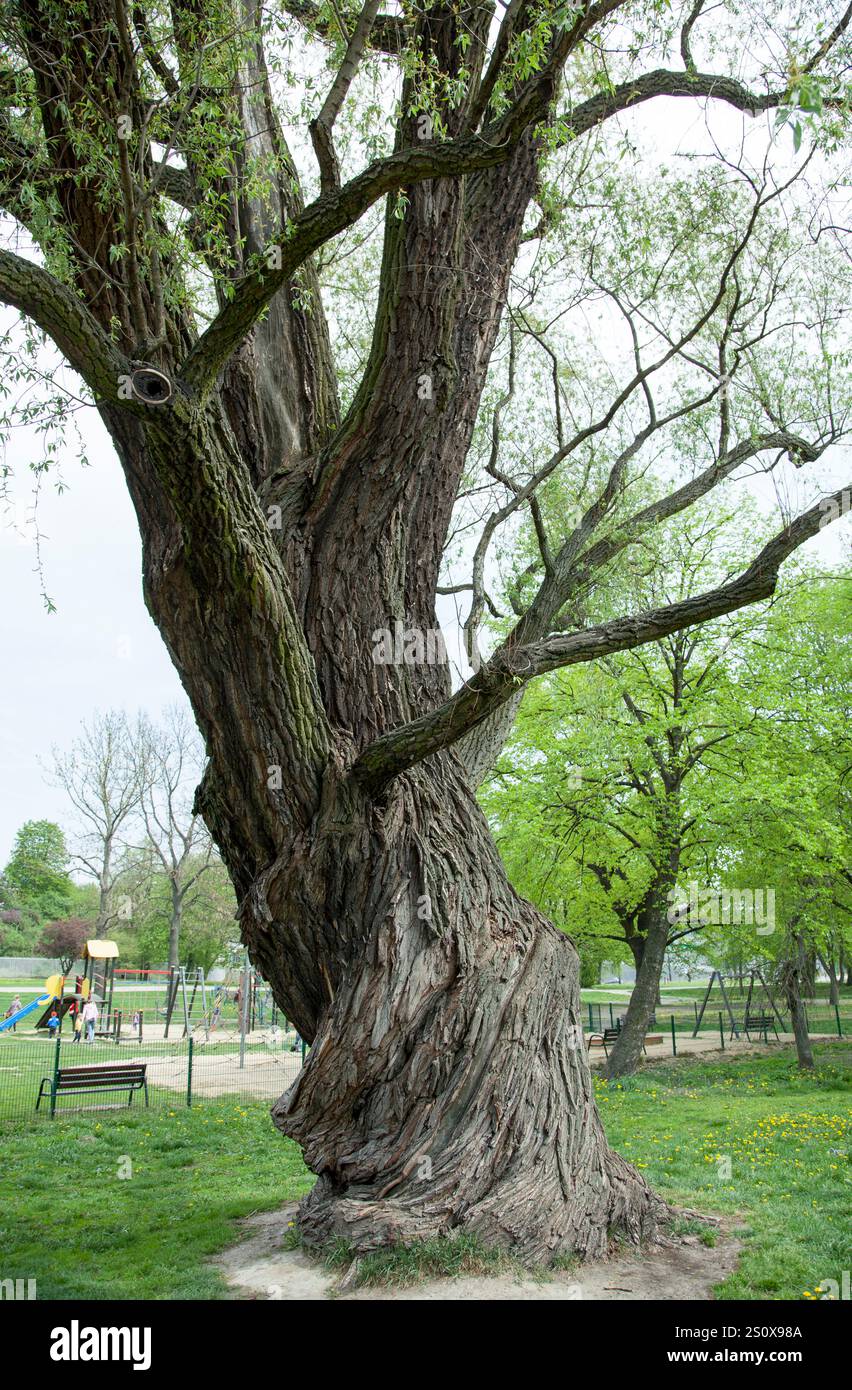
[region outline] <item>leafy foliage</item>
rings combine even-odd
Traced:
[[[4,911],[20,914],[18,922],[5,922],[3,937],[6,949],[25,950],[34,940],[38,932],[46,923],[67,913],[73,898],[73,885],[69,872],[69,856],[62,830],[53,821],[27,821],[17,833],[11,856],[3,873],[1,891]]]

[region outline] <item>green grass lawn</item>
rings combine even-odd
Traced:
[[[202,1299],[222,1297],[226,1291],[218,1274],[205,1263],[207,1257],[235,1241],[234,1219],[305,1194],[312,1182],[296,1147],[273,1130],[267,1106],[218,1101],[170,1111],[84,1114],[35,1126],[0,1126],[0,1278],[36,1278],[39,1298]],[[132,1176],[121,1178],[129,1159]]]
[[[773,1056],[712,1063],[694,1059],[646,1069],[619,1084],[594,1081],[610,1143],[642,1169],[649,1182],[674,1204],[742,1221],[745,1246],[738,1270],[725,1281],[717,1296],[730,1299],[798,1299],[811,1295],[822,1278],[840,1279],[852,1252],[852,1161],[850,1157],[850,1127],[852,1123],[852,1049],[839,1043],[814,1047],[818,1068],[812,1076],[798,1071],[792,1049],[780,1049]]]
[[[0,1124],[0,1278],[36,1278],[42,1298],[213,1298],[225,1296],[224,1286],[205,1258],[235,1241],[234,1219],[303,1195],[311,1181],[295,1147],[274,1131],[265,1105],[210,1101],[188,1110],[176,1103],[173,1111],[85,1114],[36,1125]],[[649,1181],[674,1203],[727,1217],[745,1228],[741,1268],[722,1285],[721,1298],[799,1299],[849,1266],[852,1243],[852,1165],[849,1158],[849,1129],[852,1118],[852,1052],[841,1044],[817,1047],[818,1069],[811,1077],[799,1073],[789,1048],[766,1057],[708,1063],[695,1058],[647,1069],[618,1086],[595,1081],[610,1143],[641,1167]],[[133,1176],[120,1178],[129,1158]],[[730,1178],[719,1160],[730,1159]]]

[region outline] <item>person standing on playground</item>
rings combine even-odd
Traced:
[[[61,1021],[55,1009],[53,1009],[48,1019],[47,1026],[50,1038],[52,1039],[56,1037],[59,1031],[61,1025]]]
[[[87,1043],[94,1043],[95,1028],[98,1020],[98,1010],[94,1000],[90,997],[86,1002],[83,1008],[82,1015],[83,1021],[85,1025]]]
[[[80,1043],[83,1031],[83,1013],[78,1009],[75,1014],[73,1022],[73,1043]]]
[[[16,994],[11,1003],[4,1016],[6,1018],[10,1018],[23,1008],[20,996]],[[12,1031],[16,1033],[17,1024],[12,1024]]]

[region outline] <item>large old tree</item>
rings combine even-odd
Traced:
[[[236,885],[243,939],[282,1008],[312,1045],[306,1069],[273,1110],[279,1129],[299,1142],[318,1179],[301,1212],[302,1237],[313,1244],[337,1234],[359,1249],[464,1229],[533,1261],[561,1251],[601,1253],[611,1232],[651,1237],[665,1208],[634,1169],[606,1147],[583,1050],[575,947],[511,888],[474,797],[476,782],[497,752],[523,685],[537,674],[644,643],[771,595],[782,561],[842,505],[842,494],[803,509],[722,586],[655,610],[588,621],[589,575],[618,561],[630,532],[607,525],[645,441],[693,407],[716,410],[720,431],[712,457],[632,519],[637,534],[687,507],[747,461],[784,455],[809,466],[840,430],[837,420],[796,427],[771,409],[738,438],[726,389],[758,328],[738,289],[737,267],[764,211],[783,191],[778,180],[751,181],[749,216],[732,220],[701,309],[646,363],[637,337],[634,368],[597,421],[560,418],[555,451],[522,483],[501,472],[497,409],[488,473],[504,489],[501,519],[531,507],[543,551],[515,623],[465,684],[453,692],[447,664],[375,634],[434,630],[442,561],[519,252],[560,214],[553,169],[581,184],[586,143],[612,118],[662,96],[686,112],[706,102],[770,127],[778,110],[800,143],[807,111],[842,116],[850,7],[778,8],[777,31],[758,44],[752,20],[717,44],[720,8],[623,0],[402,4],[391,14],[310,0],[8,0],[4,7],[0,193],[21,245],[0,253],[0,297],[50,338],[90,391],[124,470],[143,540],[145,598],[193,706],[210,761],[196,800]],[[334,263],[334,242],[384,201],[387,205],[368,350],[344,412],[320,272]],[[555,546],[549,543],[534,494],[564,458],[638,401],[648,419],[613,456],[594,498]],[[704,392],[657,412],[648,377],[673,359],[701,359]],[[485,557],[476,550],[469,635],[483,612]],[[304,82],[303,129],[295,125],[292,90]],[[350,119],[358,100],[370,107],[360,127]],[[396,132],[382,150],[382,122]]]

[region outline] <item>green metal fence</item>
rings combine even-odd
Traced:
[[[809,1032],[815,1036],[852,1037],[852,1000],[847,996],[839,1007],[822,1000],[807,1002],[805,1009]],[[674,1018],[677,1034],[691,1035],[699,1019],[699,1004],[692,1000],[675,1009],[665,1000],[657,1009],[652,1031],[671,1030],[670,1018]],[[626,1013],[627,999],[620,1003],[589,1003],[584,1005],[584,1026],[589,1033],[601,1033],[604,1029],[619,1027]],[[699,1031],[699,1037],[718,1032],[718,1014],[722,1012],[727,1036],[731,1033],[731,1021],[721,996],[714,996],[708,1001]],[[773,1009],[764,999],[755,998],[748,1011],[749,1015],[772,1014],[779,1033],[793,1033],[789,1013],[775,1001],[778,1018]],[[746,1008],[744,1000],[732,996],[730,1003],[737,1030],[745,1036]]]
[[[698,1008],[676,1012],[665,1006],[658,1008],[647,1031],[647,1037],[660,1040],[649,1044],[648,1055],[679,1055],[716,1049],[729,1049],[735,1043],[755,1044],[794,1041],[790,1014],[776,1005],[777,1014],[764,1001],[753,1003],[747,1019],[743,1007],[737,1008],[737,1001],[732,1001],[733,1025],[730,1014],[714,1000],[706,1008],[697,1033]],[[846,1009],[818,1001],[807,1008],[809,1033],[813,1040],[821,1040],[852,1037],[852,1020],[847,1003]],[[592,1057],[597,1057],[596,1044],[607,1030],[620,1029],[626,1013],[626,1004],[590,1004],[584,1006],[585,1033]]]
[[[70,1113],[130,1107],[175,1108],[226,1095],[240,1101],[274,1101],[293,1083],[303,1064],[303,1049],[300,1039],[273,1034],[259,1040],[256,1034],[241,1047],[237,1036],[203,1038],[196,1035],[178,1039],[96,1038],[93,1043],[74,1043],[69,1032],[55,1038],[18,1032],[0,1034],[0,1121],[41,1120]],[[68,1071],[82,1067],[86,1069],[82,1082]]]
[[[209,1041],[202,1032],[176,1039],[133,1035],[99,1036],[91,1043],[75,1043],[68,1031],[56,1038],[22,1030],[0,1034],[0,1121],[41,1121],[71,1113],[141,1107],[172,1109],[226,1096],[241,1102],[276,1100],[295,1080],[304,1062],[305,1047],[295,1034],[272,1030],[265,1034],[254,1031],[242,1043],[237,1033],[211,1033]],[[691,1005],[679,1011],[658,1009],[651,1031],[663,1039],[648,1055],[679,1054],[696,1050],[692,1040],[696,1015]],[[816,1001],[807,1009],[811,1037],[852,1037],[852,1018],[826,1002]],[[712,1000],[707,1006],[698,1037],[705,1046],[729,1048],[733,1040],[730,1018]],[[626,1005],[586,1005],[586,1036],[619,1026]],[[743,1011],[732,1001],[734,1015],[742,1041],[775,1041],[775,1029],[751,1027],[747,1036]],[[86,1067],[85,1089],[65,1089],[68,1068]],[[782,1022],[775,1021],[779,1036],[788,1042],[792,1031],[787,1014],[780,1010]]]

